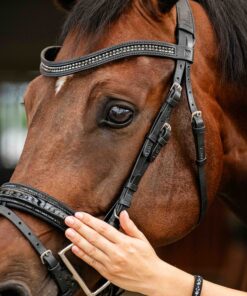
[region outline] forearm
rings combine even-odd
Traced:
[[[204,281],[201,296],[215,296],[213,295],[222,296],[246,296],[247,294],[247,292],[243,292],[231,289],[221,286],[217,285],[207,281]]]
[[[180,270],[162,261],[156,266],[154,274],[154,278],[150,279],[149,284],[149,290],[143,291],[144,295],[153,296],[192,296],[192,294],[194,283],[194,276]],[[247,293],[235,290],[220,286],[204,280],[202,289],[201,296],[237,296],[247,296]]]

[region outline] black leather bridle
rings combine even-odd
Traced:
[[[119,216],[120,212],[130,207],[132,199],[145,172],[149,166],[157,157],[162,148],[168,143],[171,133],[170,118],[174,108],[180,103],[182,92],[182,82],[184,81],[189,108],[192,115],[192,126],[197,156],[196,160],[198,171],[198,179],[200,203],[199,224],[205,213],[207,206],[207,196],[205,170],[206,158],[204,140],[205,127],[201,112],[197,109],[192,90],[190,70],[193,60],[195,39],[193,15],[188,0],[179,0],[177,4],[177,45],[164,42],[142,40],[134,41],[110,47],[76,59],[62,62],[53,62],[61,47],[47,47],[42,53],[40,71],[44,76],[59,77],[95,68],[110,62],[133,56],[150,56],[177,60],[172,86],[143,144],[131,173],[117,201],[105,217],[105,221],[117,228],[119,227]],[[50,196],[33,188],[20,184],[6,183],[0,189],[0,214],[13,223],[26,238],[40,257],[41,261],[45,265],[57,284],[60,296],[69,296],[74,294],[79,285],[86,295],[90,296],[105,293],[109,295],[118,295],[117,290],[107,282],[95,292],[91,292],[66,256],[66,252],[71,249],[71,244],[59,253],[62,263],[54,256],[51,250],[46,249],[40,240],[34,235],[32,231],[11,209],[17,209],[38,217],[64,232],[66,228],[63,220],[69,215],[73,215],[74,211],[70,209],[64,204]]]

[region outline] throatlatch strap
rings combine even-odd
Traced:
[[[192,116],[192,127],[195,143],[196,152],[197,156],[196,162],[198,171],[198,182],[199,186],[200,204],[200,209],[199,220],[198,222],[199,224],[205,215],[207,208],[207,190],[205,166],[207,158],[206,159],[205,142],[205,125],[200,111]]]
[[[206,178],[205,165],[207,160],[205,146],[205,126],[201,111],[198,110],[193,94],[191,79],[191,65],[188,63],[186,63],[186,86],[187,98],[190,111],[192,115],[192,129],[194,138],[196,153],[196,161],[198,176],[197,178],[198,180],[200,203],[200,210],[199,214],[198,225],[202,220],[206,213],[208,201],[207,196],[207,189]]]
[[[187,98],[188,103],[190,111],[192,115],[192,129],[195,143],[196,153],[196,161],[198,177],[199,195],[199,213],[198,224],[201,222],[206,213],[208,200],[207,199],[207,188],[205,170],[206,157],[205,144],[205,126],[202,115],[202,112],[198,110],[194,97],[192,88],[191,75],[191,63],[184,61],[178,61],[177,68],[185,68],[185,82]],[[179,44],[193,48],[195,43],[195,32],[194,21],[191,9],[188,0],[181,0],[177,3],[178,21],[178,36]]]

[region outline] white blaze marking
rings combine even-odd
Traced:
[[[73,75],[69,75],[67,76],[59,77],[56,82],[55,89],[55,95],[57,95],[65,84],[68,79],[73,77]]]

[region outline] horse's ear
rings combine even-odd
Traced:
[[[158,2],[159,8],[162,13],[165,13],[171,10],[171,8],[179,1],[177,0],[158,0]]]
[[[63,9],[63,10],[67,11],[67,12],[71,10],[74,5],[76,4],[77,0],[54,0],[56,6]]]

